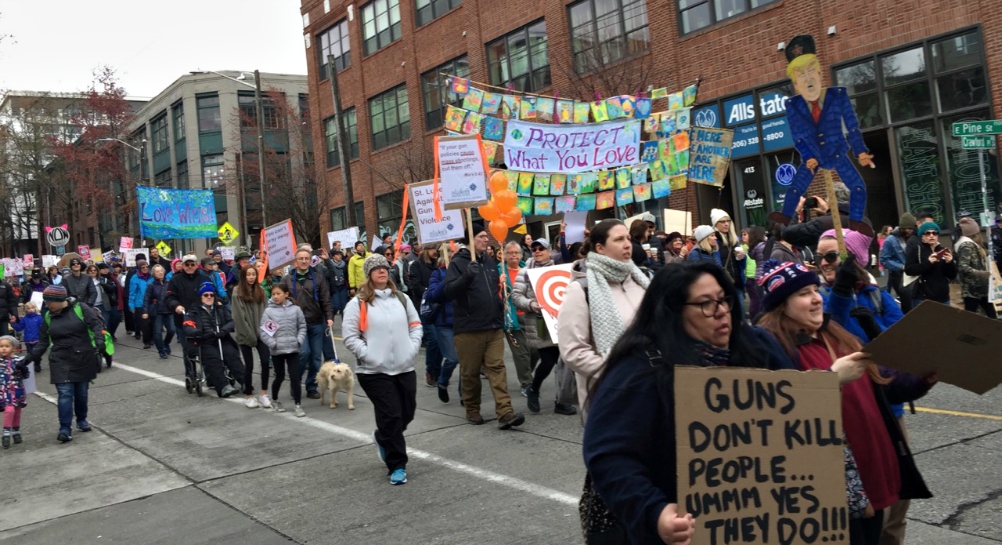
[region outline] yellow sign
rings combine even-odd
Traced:
[[[522,224],[515,228],[514,231],[516,234],[520,234],[523,235],[527,234],[527,229],[525,224]]]
[[[228,222],[225,222],[218,230],[219,239],[223,244],[228,246],[234,242],[240,233]]]
[[[156,246],[161,256],[166,257],[170,255],[172,248],[164,241],[160,241]]]

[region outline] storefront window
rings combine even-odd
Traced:
[[[883,121],[880,106],[879,95],[876,93],[870,93],[854,97],[850,100],[857,115],[857,120],[862,131],[871,128],[883,125]]]
[[[981,41],[980,35],[976,30],[966,34],[949,38],[932,44],[932,54],[934,71],[939,74],[949,71],[983,64]]]
[[[956,122],[964,122],[991,119],[987,110],[942,119],[941,127],[946,155],[946,166],[954,211],[966,211],[972,213],[978,219],[985,208],[982,194],[978,150],[962,150],[960,139],[952,136],[952,124]],[[999,178],[998,163],[995,156],[990,153],[986,153],[984,164],[987,178],[988,198],[988,208],[995,212],[1002,196],[999,189]],[[981,225],[985,225],[984,221],[979,221]]]
[[[920,46],[916,48],[883,57],[881,63],[884,86],[890,86],[923,78],[926,74],[926,68],[924,48]]]
[[[745,213],[744,225],[750,225],[765,226],[767,213],[765,206],[767,199],[764,175],[762,169],[761,160],[757,157],[735,162],[735,171],[741,193],[738,195],[741,206]]]
[[[984,69],[980,66],[936,78],[936,87],[939,112],[946,112],[979,105],[987,103],[987,90]]]
[[[938,223],[943,223],[945,219],[944,200],[942,191],[940,158],[935,127],[932,120],[898,127],[895,133],[898,152],[901,164],[901,174],[907,210],[914,212],[931,212]]]
[[[846,87],[856,112],[859,123],[862,130],[882,125],[883,123],[877,89],[877,82],[875,60],[869,60],[835,70],[835,79],[836,85]]]
[[[772,154],[766,155],[766,168],[770,181],[771,196],[770,211],[781,211],[785,200],[785,195],[791,184],[800,162],[799,154],[795,150],[792,149]]]

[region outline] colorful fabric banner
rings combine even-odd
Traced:
[[[136,187],[138,200],[139,200],[141,236],[159,239],[179,239],[212,238],[216,237],[217,226],[213,195],[211,190],[189,190]]]
[[[507,123],[504,147],[507,167],[515,170],[537,172],[556,172],[573,173],[631,165],[639,162],[639,150],[641,130],[640,122],[635,120],[579,125],[541,124],[511,120]]]

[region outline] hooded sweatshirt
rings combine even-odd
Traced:
[[[363,303],[360,297],[353,298],[345,308],[342,326],[344,345],[358,358],[356,374],[379,374],[396,375],[414,371],[414,360],[420,347],[423,334],[420,318],[409,297],[398,297],[391,289],[376,290],[372,303]]]
[[[274,321],[279,327],[273,336],[263,331],[260,333],[261,339],[268,347],[273,355],[280,355],[298,353],[302,344],[306,341],[307,329],[306,321],[301,309],[293,304],[290,298],[280,305],[269,299],[268,304],[261,317],[260,326],[264,327],[265,322]]]

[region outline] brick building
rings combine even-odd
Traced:
[[[876,224],[894,224],[903,210],[931,209],[941,221],[952,222],[960,209],[978,212],[982,208],[977,153],[962,150],[948,129],[954,121],[1002,118],[991,97],[1002,94],[1002,18],[994,0],[946,1],[893,0],[822,2],[818,0],[551,0],[532,2],[509,0],[377,0],[356,4],[334,0],[301,0],[316,157],[335,157],[317,162],[319,178],[340,188],[341,176],[333,150],[332,97],[325,64],[328,53],[336,56],[341,99],[349,126],[354,197],[365,227],[395,231],[400,219],[400,195],[404,182],[427,177],[432,135],[440,134],[446,94],[439,73],[454,73],[494,85],[567,98],[590,99],[593,91],[621,94],[665,86],[676,92],[698,78],[701,82],[692,120],[703,126],[724,126],[735,129],[734,159],[723,189],[693,185],[670,196],[669,207],[690,210],[705,222],[711,207],[729,208],[740,225],[758,222],[781,201],[787,174],[800,163],[785,124],[783,98],[792,92],[785,74],[784,44],[797,34],[813,34],[827,85],[847,86],[877,168],[863,173],[870,193],[867,213]],[[344,198],[338,189],[322,228],[344,228]],[[1000,198],[998,158],[993,153],[987,163],[994,210]],[[534,235],[559,219],[529,217]],[[629,212],[666,204],[647,201]]]

